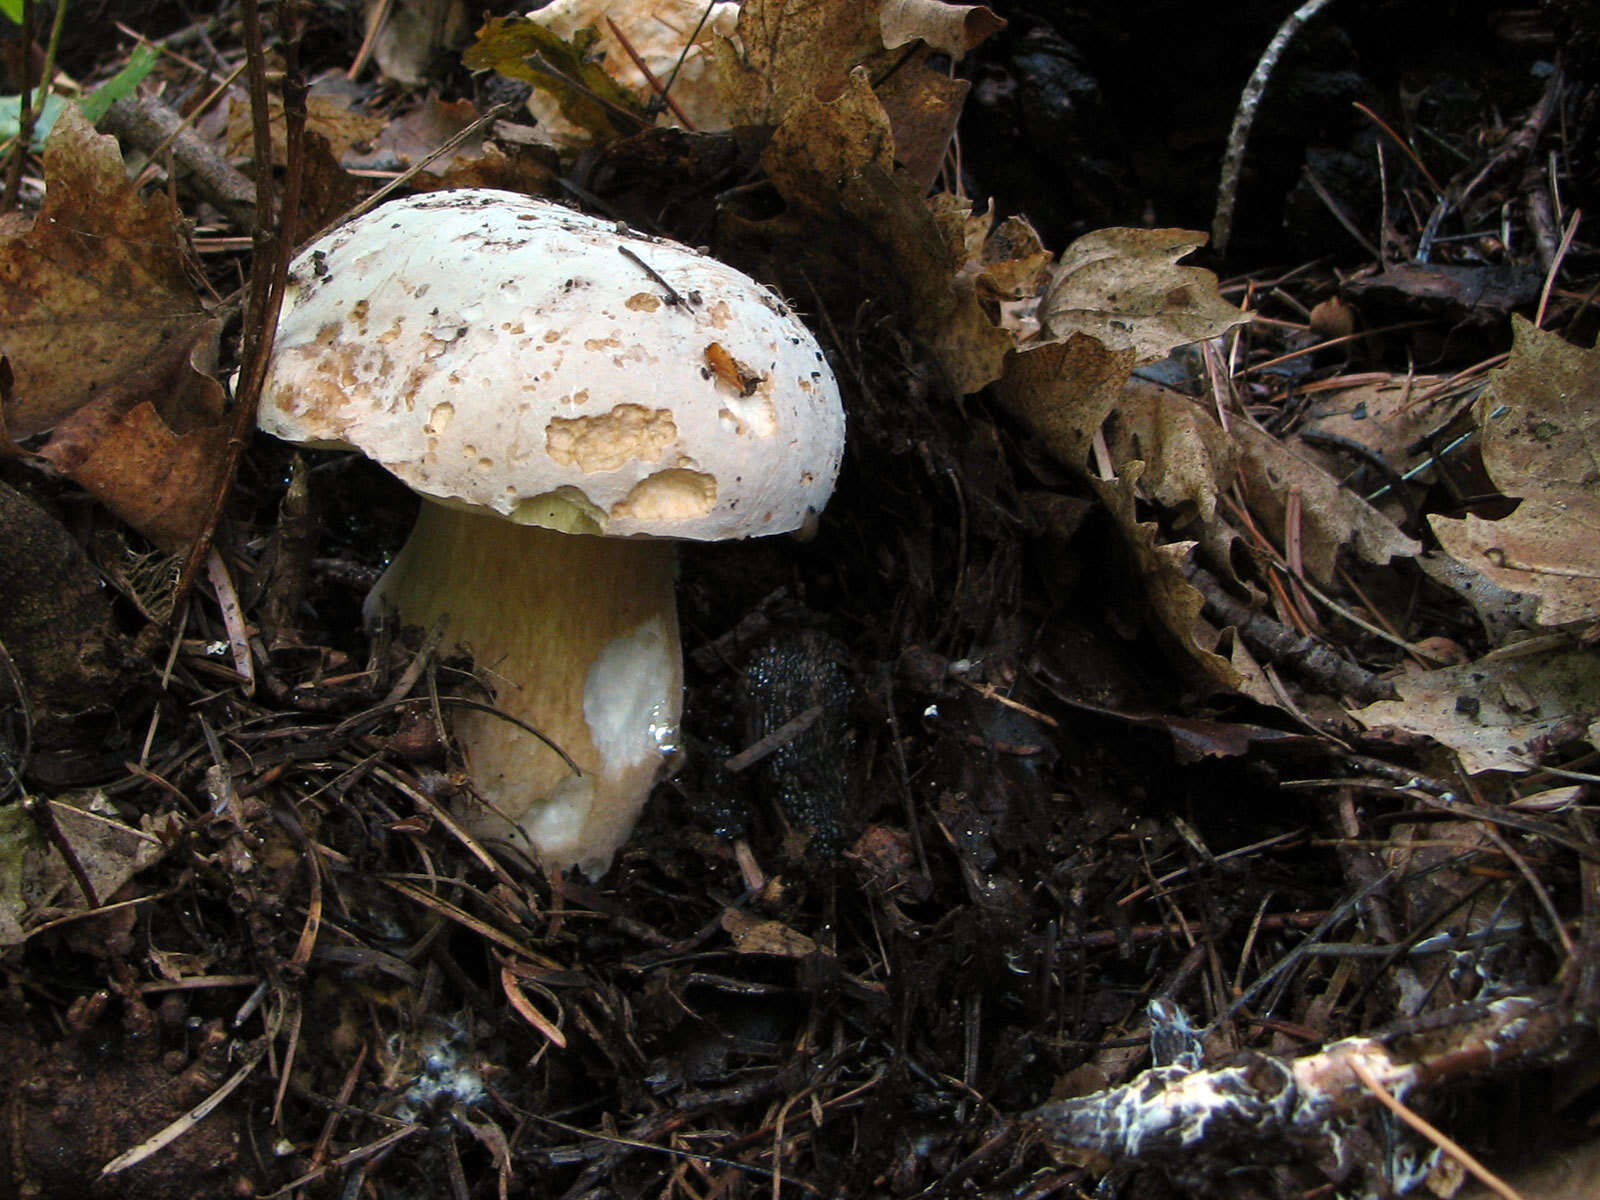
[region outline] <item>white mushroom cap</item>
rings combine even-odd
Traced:
[[[358,448],[420,493],[445,503],[491,510],[516,522],[565,531],[713,540],[794,530],[827,502],[840,464],[845,428],[837,386],[813,336],[778,297],[737,270],[679,244],[638,234],[552,203],[483,188],[423,194],[386,204],[320,240],[294,261],[259,415],[260,427],[288,441]]]

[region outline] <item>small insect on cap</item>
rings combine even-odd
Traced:
[[[844,421],[837,385],[813,336],[779,297],[741,272],[684,246],[520,194],[468,188],[393,201],[347,224],[303,253],[293,265],[259,418],[262,428],[288,441],[359,449],[426,497],[493,511],[515,522],[572,532],[714,540],[787,532],[824,507],[843,455]]]

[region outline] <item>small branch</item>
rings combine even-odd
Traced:
[[[1331,0],[1306,0],[1280,27],[1266,48],[1242,93],[1223,159],[1212,237],[1213,246],[1219,255],[1225,253],[1229,243],[1243,157],[1258,107],[1274,68],[1286,48],[1302,27],[1328,4]]]
[[[1190,574],[1190,582],[1202,593],[1205,617],[1221,626],[1232,626],[1252,649],[1272,661],[1289,666],[1317,685],[1360,701],[1364,704],[1398,698],[1391,684],[1343,657],[1333,648],[1315,637],[1303,636],[1263,613],[1250,608],[1229,595],[1218,580],[1197,566]]]
[[[643,75],[650,88],[670,110],[686,130],[695,131],[697,127],[672,97],[666,87],[658,80],[645,61],[637,52],[616,22],[608,15],[606,19],[611,32],[635,66]]]
[[[178,611],[208,553],[243,450],[255,426],[257,406],[283,300],[303,174],[306,87],[298,69],[298,31],[285,30],[280,44],[287,63],[282,88],[287,153],[282,204],[274,205],[272,145],[268,106],[264,43],[257,0],[244,0],[241,10],[248,61],[256,176],[256,219],[251,284],[245,310],[244,344],[241,353],[240,385],[236,394],[234,419],[217,488],[201,530],[187,556],[174,593],[174,610]]]
[[[1200,1150],[1214,1154],[1326,1133],[1333,1117],[1361,1110],[1373,1096],[1365,1076],[1394,1092],[1430,1085],[1461,1076],[1524,1064],[1560,1051],[1573,1021],[1553,996],[1514,996],[1437,1015],[1428,1039],[1415,1039],[1416,1053],[1410,1056],[1386,1043],[1406,1031],[1375,1037],[1356,1037],[1333,1043],[1316,1054],[1293,1059],[1247,1052],[1210,1069],[1191,1070],[1175,1066],[1149,1068],[1126,1085],[1037,1107],[1019,1118],[1050,1144],[1072,1152],[1104,1155],[1114,1160],[1172,1161]]]
[[[1452,1139],[1401,1102],[1377,1079],[1359,1058],[1351,1058],[1350,1064],[1351,1069],[1382,1105],[1460,1164],[1481,1182],[1505,1200],[1521,1200],[1519,1194]]]
[[[28,78],[32,55],[31,33],[34,10],[33,0],[24,0],[20,38],[22,45],[20,74],[22,78],[18,135],[12,146],[11,158],[3,195],[0,199],[0,212],[4,212],[15,206],[20,190],[21,176],[41,109],[33,105],[34,88]],[[56,9],[37,90],[41,103],[48,95],[55,79],[55,65],[67,7],[65,0],[57,0]]]
[[[819,704],[810,707],[749,746],[744,750],[724,761],[723,767],[733,774],[743,771],[769,755],[806,731],[820,718],[825,708]]]
[[[256,226],[256,188],[249,178],[230,164],[188,126],[188,122],[155,96],[140,95],[119,100],[107,113],[103,125],[106,131],[156,157],[164,145],[170,148],[175,165],[187,175],[185,182],[203,199],[216,206],[241,229],[252,232]]]

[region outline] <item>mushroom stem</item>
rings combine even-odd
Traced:
[[[592,879],[603,874],[628,834],[677,739],[681,705],[682,665],[675,605],[673,542],[560,533],[426,501],[408,541],[367,601],[369,614],[391,605],[406,623],[429,627],[443,619],[446,645],[465,645],[495,692],[496,707],[538,729],[572,757],[584,773],[575,776],[560,756],[518,726],[486,712],[460,709],[451,722],[477,791],[487,805],[467,823],[480,836],[526,835],[547,870],[560,871],[575,863]]]

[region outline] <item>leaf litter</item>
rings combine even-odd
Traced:
[[[1560,1072],[1593,1007],[1594,846],[1586,814],[1599,722],[1593,354],[1517,316],[1507,362],[1493,374],[1352,373],[1303,313],[1328,295],[1417,307],[1421,326],[1463,316],[1319,272],[1219,286],[1200,235],[1166,227],[1089,231],[1053,256],[1025,217],[970,198],[951,155],[970,87],[945,69],[1004,26],[981,5],[750,1],[706,24],[695,130],[656,129],[663,48],[627,32],[664,5],[628,4],[613,28],[539,33],[528,18],[490,18],[464,61],[562,97],[558,123],[475,125],[472,100],[327,89],[311,110],[329,210],[372,187],[362,172],[406,172],[454,133],[478,136],[429,188],[487,171],[712,248],[792,297],[830,348],[851,408],[850,466],[813,542],[686,549],[681,596],[690,650],[688,756],[603,885],[555,877],[457,832],[468,783],[447,739],[450,702],[492,691],[492,669],[414,631],[362,630],[359,604],[410,503],[370,468],[343,456],[251,447],[210,578],[162,628],[130,591],[117,605],[142,685],[84,722],[11,668],[0,752],[12,819],[0,837],[0,937],[37,995],[0,1029],[53,1090],[112,1111],[88,1160],[57,1163],[47,1114],[22,1110],[7,1165],[44,1188],[81,1191],[109,1163],[129,1196],[191,1195],[204,1185],[317,1195],[428,1178],[456,1195],[799,1190],[841,1195],[938,1194],[956,1181],[1158,1195],[1392,1193],[1373,1097],[1380,1083],[1492,1149],[1474,1073]],[[0,218],[0,397],[14,457],[3,468],[55,535],[77,539],[112,581],[143,551],[185,552],[221,483],[232,291],[258,263],[225,257],[226,218],[132,183],[122,153],[68,104],[44,146],[42,208]],[[743,669],[796,630],[839,650],[852,682],[838,775],[846,850],[831,859],[774,808],[769,772],[731,772],[751,728],[781,727]],[[118,1105],[121,1088],[150,1088],[135,1066],[82,1084],[84,1064],[135,1063],[153,1035],[187,1081],[177,1108]],[[236,93],[205,135],[238,158],[249,112]],[[99,740],[87,778],[51,774],[90,727]],[[1461,1161],[1420,1138],[1404,1149],[1444,1180]],[[1395,361],[1404,333],[1366,332],[1367,367]],[[271,1136],[283,1152],[265,1166],[218,1148]],[[1583,279],[1550,311],[1580,331]],[[194,87],[168,62],[160,86]]]

